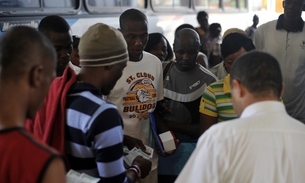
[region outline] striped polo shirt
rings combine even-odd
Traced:
[[[233,108],[231,93],[230,82],[230,74],[223,79],[213,83],[209,86],[206,89],[202,96],[201,102],[200,105],[200,113],[205,114],[212,117],[217,117],[217,122],[225,121],[237,118],[238,117],[236,113]]]
[[[85,83],[75,83],[68,92],[66,108],[67,113],[66,118],[66,147],[68,160],[71,168],[79,172],[83,172],[95,177],[100,177],[102,182],[119,182],[121,183],[130,181],[126,176],[123,160],[123,122],[116,106],[103,100],[102,96],[99,90],[91,84]]]

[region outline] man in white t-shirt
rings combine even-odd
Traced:
[[[118,108],[122,116],[124,124],[124,144],[130,149],[134,147],[145,149],[144,144],[154,148],[154,143],[150,125],[149,117],[148,113],[152,113],[155,109],[157,105],[157,102],[163,99],[163,82],[162,65],[158,58],[151,54],[143,51],[148,41],[148,22],[146,16],[141,11],[134,9],[129,9],[122,13],[120,17],[120,28],[128,45],[129,59],[121,77],[117,82],[114,88],[107,97],[107,100],[115,104]],[[140,182],[157,183],[157,165],[158,155],[155,150],[152,160],[152,170],[148,176]]]
[[[253,51],[243,55],[235,61],[231,70],[231,76],[230,81],[232,89],[233,104],[236,112],[241,118],[222,123],[216,124],[209,129],[200,137],[195,150],[176,181],[178,183],[194,182],[209,183],[274,183],[287,183],[289,182],[300,183],[304,182],[305,178],[304,170],[305,168],[305,148],[304,144],[305,134],[305,125],[289,116],[286,111],[284,105],[279,101],[283,92],[283,82],[279,64],[275,58],[269,54],[257,51]]]

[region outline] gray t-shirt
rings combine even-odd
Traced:
[[[189,71],[181,71],[174,65],[169,72],[169,75],[165,78],[164,83],[164,98],[169,100],[166,105],[172,110],[172,114],[164,116],[165,119],[181,123],[199,123],[199,108],[201,97],[206,87],[217,80],[217,77],[212,74],[212,73],[202,66],[199,63],[195,68]],[[177,135],[179,139],[184,138],[182,135]]]

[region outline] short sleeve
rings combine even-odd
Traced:
[[[160,76],[158,81],[157,96],[157,101],[160,101],[164,99],[163,84],[163,71],[162,64],[160,63],[158,68],[160,73],[159,76]]]
[[[123,122],[121,117],[117,109],[110,108],[105,110],[97,116],[94,120],[92,125],[87,133],[92,140],[91,144],[94,149],[94,155],[99,175],[102,181],[109,180],[109,182],[123,182],[127,180],[126,178],[125,169],[123,161],[123,128],[122,126]]]
[[[203,114],[205,114],[212,117],[218,117],[218,114],[216,106],[216,101],[215,92],[212,87],[211,85],[207,87],[204,92],[201,99],[199,112]]]
[[[261,37],[261,30],[262,32],[261,28],[258,28],[256,32],[254,34],[254,42],[256,49],[256,50],[263,51],[264,49],[264,45],[263,41],[265,40]]]

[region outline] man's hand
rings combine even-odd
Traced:
[[[157,150],[157,152],[160,156],[165,157],[166,157],[174,153],[176,151],[174,150],[167,152],[162,153],[160,150]]]
[[[166,106],[169,104],[167,104],[169,101],[165,99],[162,100],[157,102],[157,106],[156,110],[160,112],[162,115],[167,114],[172,114],[172,113],[171,109]]]
[[[146,177],[149,173],[151,171],[151,167],[152,165],[151,161],[148,160],[143,158],[142,156],[137,156],[134,160],[132,164],[132,165],[136,165],[140,168],[141,172],[141,177],[142,179]]]
[[[133,149],[135,147],[144,151],[146,150],[146,148],[141,140],[134,138],[130,136],[124,135],[124,145],[128,147],[129,150]]]

